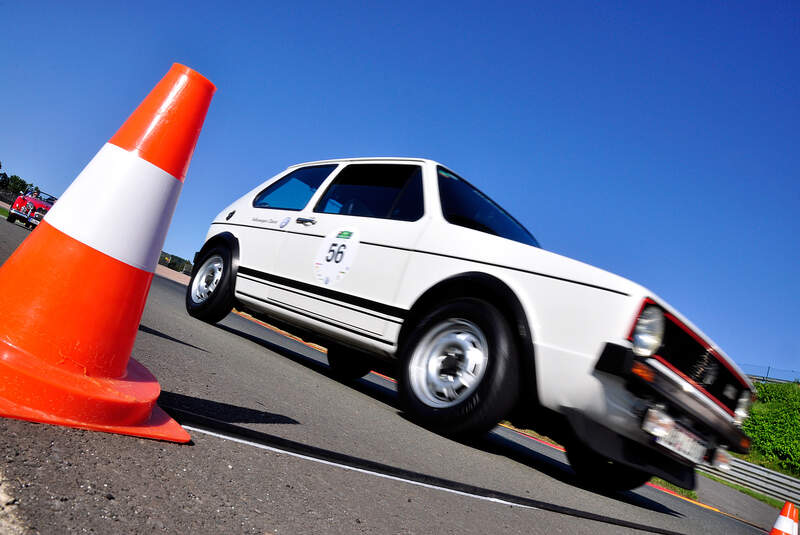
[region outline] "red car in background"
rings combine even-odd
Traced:
[[[18,220],[24,223],[26,227],[32,228],[38,225],[57,199],[56,197],[37,190],[33,190],[20,195],[11,206],[7,218],[8,221],[13,223]]]

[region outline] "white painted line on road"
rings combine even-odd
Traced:
[[[423,483],[399,477],[337,463],[316,458],[245,440],[232,437],[184,424],[181,426],[188,430],[255,447],[260,449],[282,454],[318,463],[374,476],[385,479],[397,481],[417,486],[490,502],[535,510],[543,510],[532,506],[527,506],[496,498],[482,496],[464,492],[440,486]]]

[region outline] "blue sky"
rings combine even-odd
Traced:
[[[188,258],[201,246],[210,221],[221,208],[266,178],[295,163],[332,157],[389,155],[427,157],[441,161],[477,185],[523,222],[547,249],[602,267],[648,286],[688,316],[739,363],[800,369],[800,281],[800,128],[800,5],[796,2],[469,3],[227,2],[46,3],[0,1],[0,161],[5,169],[58,196],[174,62],[185,63],[218,85],[164,249]]]

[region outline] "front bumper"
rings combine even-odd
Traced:
[[[733,418],[688,383],[652,359],[636,357],[628,347],[607,343],[592,373],[601,386],[602,398],[591,396],[584,401],[594,400],[586,404],[562,409],[576,437],[598,453],[614,461],[637,468],[685,488],[694,488],[694,467],[697,461],[666,447],[651,434],[643,430],[643,419],[649,408],[657,408],[669,414],[680,428],[690,433],[704,449],[701,464],[711,464],[719,449],[746,452],[749,447],[750,440],[733,422]],[[634,364],[652,372],[647,382],[633,372]]]
[[[707,442],[712,449],[719,446],[724,446],[734,452],[745,453],[749,450],[750,440],[733,422],[732,418],[721,408],[715,404],[689,383],[654,359],[636,357],[629,348],[609,343],[605,347],[595,367],[596,371],[612,374],[625,380],[626,388],[645,403],[651,402],[665,405],[690,428]],[[639,376],[633,372],[634,363],[640,372]],[[647,376],[649,380],[642,379],[642,375]]]
[[[33,225],[38,225],[41,221],[41,219],[37,219],[36,216],[31,214],[31,213],[13,209],[10,209],[9,212],[20,218]]]

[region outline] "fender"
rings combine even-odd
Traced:
[[[520,404],[539,403],[536,382],[533,338],[527,316],[516,294],[506,283],[494,276],[481,272],[465,272],[445,279],[427,290],[416,300],[402,326],[398,340],[398,346],[402,346],[409,334],[424,314],[441,302],[462,297],[472,297],[481,298],[495,305],[508,320],[514,334],[520,362],[521,383]]]
[[[195,275],[198,268],[197,260],[209,249],[217,245],[223,245],[231,251],[231,267],[232,275],[234,282],[238,271],[240,252],[238,239],[231,233],[226,231],[209,238],[198,252],[194,254],[191,276]]]

